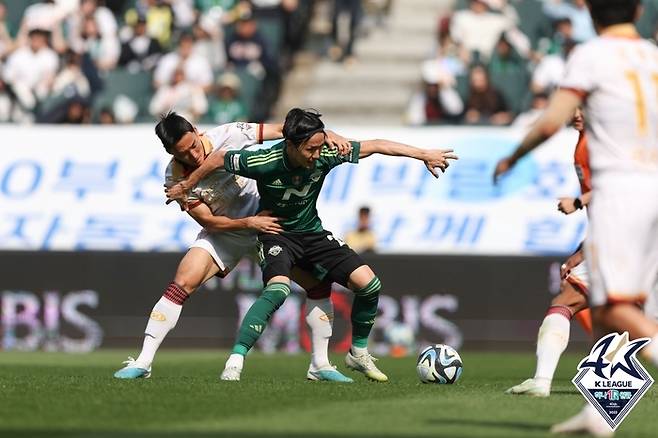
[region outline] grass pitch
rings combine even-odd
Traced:
[[[0,437],[44,436],[51,437],[286,437],[547,437],[550,425],[567,418],[582,407],[584,400],[571,383],[577,363],[583,354],[567,354],[560,363],[551,398],[537,399],[502,394],[504,390],[530,376],[534,369],[534,354],[463,353],[464,374],[456,385],[423,385],[418,382],[415,372],[415,358],[394,359],[382,358],[378,364],[390,377],[390,383],[378,384],[367,381],[362,375],[346,371],[341,356],[332,357],[339,368],[357,380],[353,385],[305,381],[308,356],[250,355],[241,382],[222,382],[217,377],[227,355],[219,352],[163,351],[158,355],[151,379],[120,382],[111,376],[128,354],[122,351],[102,351],[86,355],[69,355],[50,353],[0,353]],[[658,429],[658,389],[653,386],[618,429],[617,437],[655,437]],[[650,368],[650,373],[656,377],[656,368]]]

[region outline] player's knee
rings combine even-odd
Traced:
[[[189,295],[193,293],[200,285],[200,281],[196,279],[192,278],[188,275],[179,273],[177,273],[174,279],[174,282]]]
[[[325,280],[313,287],[312,287],[307,290],[307,296],[309,299],[318,300],[329,298],[331,294],[332,288],[332,283]]]
[[[381,282],[377,276],[373,275],[372,279],[364,287],[354,290],[355,295],[366,296],[374,296],[378,295],[382,287]]]

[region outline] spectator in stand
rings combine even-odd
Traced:
[[[533,93],[543,93],[550,94],[559,83],[564,75],[566,67],[566,60],[576,44],[574,40],[565,40],[562,45],[561,49],[556,53],[549,54],[543,57],[535,69],[532,76],[530,88]]]
[[[568,18],[571,22],[573,26],[573,39],[578,42],[584,42],[596,36],[596,34],[586,0],[544,0],[543,10],[546,15],[553,19],[559,19]]]
[[[74,12],[78,7],[78,0],[61,0],[57,1],[51,0],[43,0],[42,2],[30,5],[24,11],[19,32],[17,36],[17,45],[22,46],[27,44],[28,35],[31,30],[35,29],[44,30],[56,34],[58,30],[61,30],[61,24],[63,20]]]
[[[134,8],[128,10],[125,15],[125,22],[129,25],[134,25],[141,16],[146,17],[147,34],[157,40],[161,47],[166,48],[170,47],[171,43],[172,33],[174,26],[174,13],[169,3],[165,0],[136,0]]]
[[[465,122],[469,124],[482,124],[505,125],[510,123],[512,116],[502,95],[496,88],[491,85],[486,68],[482,65],[476,65],[471,69],[469,77],[469,95],[466,104]]]
[[[195,23],[192,31],[195,39],[194,49],[194,53],[206,59],[210,64],[213,71],[218,72],[222,70],[226,67],[226,54],[224,45],[222,28],[211,21],[202,17]]]
[[[4,59],[14,48],[14,43],[9,32],[8,27],[6,21],[6,14],[7,10],[4,2],[0,1],[0,60]]]
[[[116,19],[111,11],[106,7],[102,5],[100,0],[81,0],[79,10],[68,18],[67,23],[67,31],[71,45],[75,46],[80,43],[76,40],[81,39],[84,32],[85,21],[89,18],[94,18],[96,25],[98,34],[104,38],[117,38],[118,30]]]
[[[407,110],[407,122],[412,125],[427,125],[450,122],[457,122],[464,109],[463,101],[455,89],[455,78],[441,66],[440,62],[436,60],[424,61],[422,68],[423,89],[414,95]]]
[[[0,76],[0,123],[7,122],[11,121],[13,104],[8,92],[7,88],[1,75]],[[0,59],[0,73],[3,68],[3,64]]]
[[[358,253],[371,252],[376,250],[377,240],[375,233],[371,229],[370,215],[371,211],[369,207],[365,206],[359,209],[358,214],[358,223],[356,229],[347,233],[345,240],[348,246]]]
[[[531,108],[517,116],[511,125],[515,128],[529,129],[539,118],[544,112],[548,105],[549,95],[544,93],[538,93],[533,95],[531,103]]]
[[[210,102],[208,114],[214,124],[219,125],[232,122],[248,120],[248,113],[244,104],[240,99],[240,91],[241,83],[239,77],[232,73],[228,72],[223,74],[218,80],[214,98]]]
[[[213,83],[213,73],[209,62],[201,56],[194,54],[194,48],[195,40],[192,34],[188,33],[184,33],[181,37],[179,42],[177,51],[169,53],[161,57],[154,72],[154,87],[157,89],[164,85],[171,84],[176,70],[182,68],[186,82],[190,82],[200,87],[205,91],[209,91]]]
[[[276,62],[271,58],[266,41],[258,29],[258,25],[252,13],[250,12],[241,16],[236,25],[234,34],[227,39],[226,48],[228,62],[233,66],[242,68],[245,67],[256,77],[264,78],[268,74],[277,73]]]
[[[91,94],[90,85],[86,77],[83,73],[81,68],[82,62],[82,56],[70,49],[64,55],[62,68],[55,78],[53,84],[51,94],[53,97],[62,96],[66,98],[80,97],[87,99]]]
[[[353,48],[359,26],[363,13],[361,0],[334,0],[334,6],[332,20],[332,46],[329,51],[330,57],[335,61],[344,61],[349,63],[354,61],[353,52]],[[342,17],[346,17],[346,21],[349,21],[349,26],[341,27]]]
[[[112,125],[116,123],[116,121],[112,109],[108,107],[103,107],[100,111],[98,116],[98,120],[99,124],[104,125]]]
[[[497,43],[489,64],[489,71],[491,74],[498,73],[505,73],[522,71],[526,69],[526,62],[511,45],[503,33]]]
[[[171,110],[176,111],[188,120],[192,121],[196,121],[208,110],[208,103],[203,88],[195,82],[186,79],[184,68],[178,68],[174,71],[171,84],[159,87],[152,99],[149,108],[150,113],[154,116],[157,117]]]
[[[136,23],[130,30],[125,32],[125,39],[122,44],[119,65],[127,67],[131,70],[140,70],[149,71],[154,68],[162,52],[162,49],[157,40],[147,34],[146,29],[146,17],[139,17]]]
[[[98,70],[103,71],[108,71],[115,68],[119,59],[121,49],[118,37],[114,34],[101,34],[99,30],[98,24],[94,16],[88,16],[83,20],[80,36],[71,41],[71,46],[77,53],[87,53]]]
[[[21,110],[23,110],[15,121],[31,120],[32,116],[28,113],[34,110],[39,102],[49,95],[57,70],[59,62],[57,54],[48,46],[48,31],[33,29],[28,34],[28,46],[19,48],[12,53],[8,58],[3,72],[5,84],[9,86]]]
[[[497,42],[504,31],[514,28],[516,17],[490,12],[486,3],[482,0],[471,0],[468,9],[455,12],[451,20],[450,33],[453,40],[468,51],[474,54],[474,59],[484,61],[488,61]]]

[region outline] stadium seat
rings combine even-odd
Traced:
[[[239,68],[234,71],[240,79],[241,83],[241,96],[251,118],[258,112],[257,105],[262,93],[263,82],[250,73],[246,68]]]
[[[527,72],[522,70],[508,70],[510,71],[490,72],[490,80],[493,86],[497,88],[503,95],[508,105],[509,109],[516,113],[520,112],[523,107],[529,81],[529,76]]]
[[[9,29],[8,29],[12,36],[16,36],[20,26],[25,9],[31,5],[40,2],[39,0],[5,0],[4,3],[5,4],[7,13],[6,22],[8,25]]]
[[[538,43],[541,38],[550,36],[552,32],[552,23],[550,18],[543,13],[542,6],[542,1],[538,0],[524,0],[524,1],[512,3],[517,12],[519,19],[518,28],[530,39],[532,47],[536,49]]]
[[[104,78],[104,88],[95,99],[93,107],[95,115],[104,107],[111,107],[116,98],[120,95],[125,95],[135,102],[139,106],[138,121],[150,121],[151,117],[148,114],[148,106],[153,92],[151,82],[152,81],[151,74],[147,72],[141,72],[133,73],[125,69],[120,68],[115,70],[108,72]]]

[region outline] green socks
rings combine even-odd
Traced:
[[[354,291],[355,296],[353,302],[351,315],[352,329],[352,345],[363,348],[367,347],[368,337],[376,318],[378,307],[379,292],[381,288],[381,281],[375,276],[364,288]]]
[[[239,354],[244,356],[253,346],[260,337],[273,313],[282,305],[287,297],[290,293],[290,288],[288,284],[282,283],[271,283],[266,286],[261,295],[252,305],[244,317],[239,330],[237,341],[233,348],[233,353]]]

